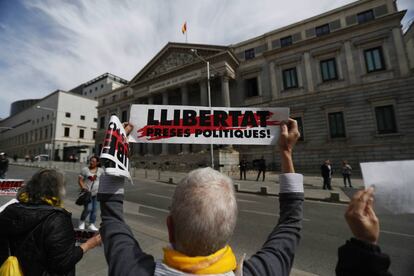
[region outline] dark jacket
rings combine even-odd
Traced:
[[[320,170],[321,168],[321,176],[324,178],[330,178],[332,176],[333,172],[333,169],[331,164],[331,169],[329,169],[329,168],[326,164],[322,164]]]
[[[1,265],[8,257],[8,243],[10,244],[11,254],[17,257],[21,267],[25,276],[36,275],[43,275],[44,271],[54,275],[71,275],[74,271],[75,265],[83,257],[83,250],[79,247],[75,245],[75,237],[70,213],[61,208],[57,208],[46,205],[29,205],[17,203],[9,206],[0,214],[0,261]]]
[[[392,274],[388,271],[390,264],[390,260],[389,256],[381,252],[380,248],[377,245],[371,244],[352,238],[351,240],[347,241],[345,245],[341,246],[338,250],[338,262],[336,268],[336,276],[363,276],[367,275],[374,276],[391,276]]]
[[[108,275],[131,275],[150,276],[154,275],[156,263],[154,257],[144,252],[134,237],[131,230],[124,221],[123,214],[123,194],[116,194],[102,193],[102,189],[104,185],[100,185],[100,190],[98,194],[98,200],[100,200],[101,206],[102,225],[100,231],[104,245],[105,256],[109,266],[108,271]],[[295,251],[298,245],[301,236],[300,231],[302,227],[303,207],[304,193],[280,193],[279,201],[280,203],[280,217],[278,223],[269,235],[266,241],[260,250],[249,259],[244,261],[243,270],[243,276],[258,275],[270,275],[285,276],[289,275],[293,263]]]
[[[0,157],[0,172],[7,172],[9,164],[9,162],[8,158],[1,159]]]

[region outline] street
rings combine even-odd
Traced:
[[[351,233],[346,224],[343,215],[347,205],[314,201],[305,201],[302,237],[295,259],[294,268],[319,275],[334,275],[338,247],[351,237]],[[237,199],[239,206],[238,221],[231,245],[239,258],[244,253],[250,255],[259,249],[268,234],[276,224],[278,217],[278,198],[273,196],[263,196],[251,194],[237,193]],[[135,184],[126,186],[126,200],[133,203],[135,210],[126,210],[126,217],[135,221],[137,225],[142,225],[149,233],[153,228],[154,237],[159,233],[166,233],[165,221],[171,201],[175,186],[154,181],[140,180],[135,179]],[[412,275],[414,268],[414,215],[379,215],[381,227],[381,232],[379,244],[382,250],[391,256],[391,270],[394,275]],[[72,201],[76,199],[78,192],[77,173],[69,171],[65,173],[67,189],[67,199]],[[17,166],[10,166],[8,177],[28,179],[37,169]],[[125,208],[129,208],[126,203]]]

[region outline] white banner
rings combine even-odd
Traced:
[[[109,160],[109,162],[113,166],[105,167],[105,172],[110,175],[127,177],[131,179],[129,171],[129,150],[128,141],[124,127],[120,121],[117,116],[111,116],[105,135],[103,146],[100,158]]]
[[[373,162],[365,163],[360,163],[365,187],[374,186],[375,188],[374,196],[375,198],[374,202],[377,213],[390,212],[395,214],[414,213],[414,160],[408,160],[404,161]]]
[[[268,145],[276,143],[280,133],[280,123],[289,119],[289,108],[270,108],[266,107],[260,108],[234,108],[194,106],[152,105],[132,105],[130,112],[130,122],[135,126],[129,138],[129,142],[148,143],[168,143],[191,144],[237,144]]]

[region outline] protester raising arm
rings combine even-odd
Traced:
[[[300,136],[298,129],[297,122],[290,118],[289,121],[281,125],[281,133],[279,141],[279,147],[282,164],[282,173],[280,176],[280,191],[279,195],[280,209],[280,217],[277,225],[268,237],[261,250],[260,250],[248,260],[244,262],[243,271],[243,275],[279,275],[277,276],[289,275],[291,270],[297,245],[300,239],[300,231],[302,227],[303,207],[304,194],[303,191],[303,176],[295,173],[292,157],[293,148]]]
[[[98,200],[100,201],[102,222],[100,230],[101,235],[104,246],[105,257],[108,264],[108,275],[153,275],[155,268],[155,262],[153,257],[143,252],[135,238],[131,230],[124,221],[123,212],[124,188],[124,178],[107,175],[102,175],[98,193]],[[133,126],[129,124],[124,125],[127,135],[132,131]]]
[[[373,197],[374,189],[371,187],[365,190],[358,191],[354,196],[349,205],[345,215],[346,220],[354,236],[354,237],[347,241],[345,245],[341,246],[338,250],[338,262],[336,268],[336,275],[341,276],[351,275],[356,276],[360,275],[387,276],[393,275],[388,271],[390,264],[389,256],[381,252],[380,247],[377,245],[379,237],[379,221],[373,209]]]

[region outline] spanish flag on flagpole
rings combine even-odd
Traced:
[[[186,38],[186,44],[187,42],[187,23],[186,20],[182,26],[182,30],[181,28],[182,34],[185,34]]]

